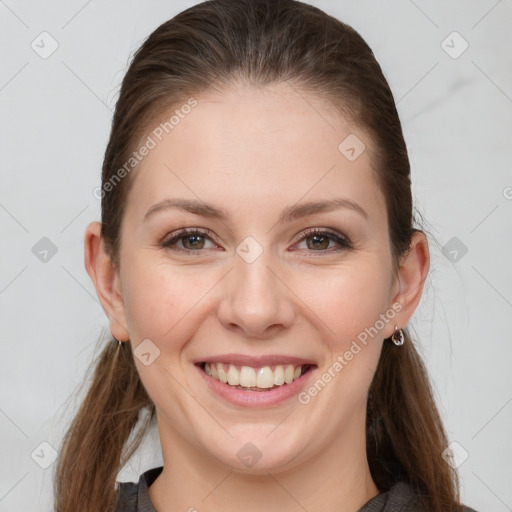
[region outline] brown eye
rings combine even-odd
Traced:
[[[314,229],[306,232],[298,242],[306,242],[307,249],[311,250],[308,252],[327,252],[329,253],[337,251],[351,249],[352,246],[347,237],[344,236],[336,232],[332,232],[318,229]],[[337,249],[328,246],[332,242],[338,244],[339,248]],[[332,249],[334,250],[327,250]]]
[[[180,238],[182,239],[183,243],[183,244],[186,249],[202,249],[204,246],[204,238],[200,235],[186,235]],[[187,241],[191,241],[190,244],[184,243]]]
[[[302,238],[297,243],[305,241],[308,252],[330,253],[353,248],[347,237],[338,233],[319,229],[312,229],[303,234]],[[180,252],[191,253],[199,253],[204,249],[208,249],[204,246],[209,240],[215,246],[213,242],[214,235],[197,229],[183,229],[173,234],[173,236],[160,244],[162,248]],[[339,246],[339,248],[329,247],[332,241]]]
[[[166,249],[187,252],[198,252],[205,249],[205,245],[208,240],[212,242],[211,237],[204,232],[196,229],[183,229],[173,235],[172,237],[161,243],[161,247]],[[179,245],[181,242],[181,248]]]
[[[308,244],[308,247],[314,249],[327,249],[331,240],[331,239],[326,236],[318,235],[314,235],[312,236],[306,237],[306,240],[311,240],[311,244]]]

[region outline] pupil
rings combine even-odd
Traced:
[[[199,241],[200,244],[201,235],[190,235],[184,238],[188,241],[194,239],[196,241],[191,244],[189,244],[193,247],[197,247],[197,242]],[[186,243],[185,245],[187,245]]]
[[[318,240],[322,240],[325,242],[327,239],[327,245],[329,240],[328,241],[327,237],[319,235],[313,235],[312,239],[318,241]],[[325,243],[320,247],[325,248]],[[318,248],[319,246],[314,242],[315,243],[315,247]]]

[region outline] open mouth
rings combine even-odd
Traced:
[[[197,364],[204,372],[212,378],[222,383],[237,389],[247,391],[270,391],[287,385],[298,379],[316,367],[316,365],[310,364],[299,365],[295,364],[268,365],[260,367],[242,366],[230,363],[223,363],[203,362]]]

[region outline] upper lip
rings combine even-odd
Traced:
[[[203,362],[220,363],[231,363],[242,366],[259,367],[287,364],[302,365],[316,365],[315,361],[311,359],[307,359],[293,356],[279,354],[267,355],[251,356],[240,354],[221,354],[219,355],[214,355],[195,360],[193,364],[205,363]]]

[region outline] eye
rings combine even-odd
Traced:
[[[208,230],[202,230],[195,228],[184,228],[173,234],[169,239],[159,244],[162,248],[185,253],[200,252],[205,249],[206,242],[216,238],[214,234]],[[306,231],[298,241],[299,242],[305,241],[308,249],[313,249],[309,252],[326,252],[330,253],[353,248],[347,237],[336,232],[332,232],[324,229],[315,228]],[[330,250],[329,243],[336,242],[341,248]],[[311,239],[311,245],[306,242]],[[178,247],[181,242],[182,247]]]
[[[211,240],[215,236],[208,230],[205,231],[194,228],[195,229],[184,228],[175,233],[172,237],[161,243],[162,248],[183,252],[199,252],[204,249],[206,240]],[[177,243],[182,243],[184,248],[177,246]]]
[[[340,234],[340,233],[328,231],[324,229],[314,228],[305,232],[298,241],[300,242],[305,241],[308,249],[312,249],[312,252],[328,252],[328,253],[351,249],[352,245],[346,236]],[[330,250],[329,245],[332,242],[337,243],[341,248]],[[311,239],[311,243],[307,242]]]

